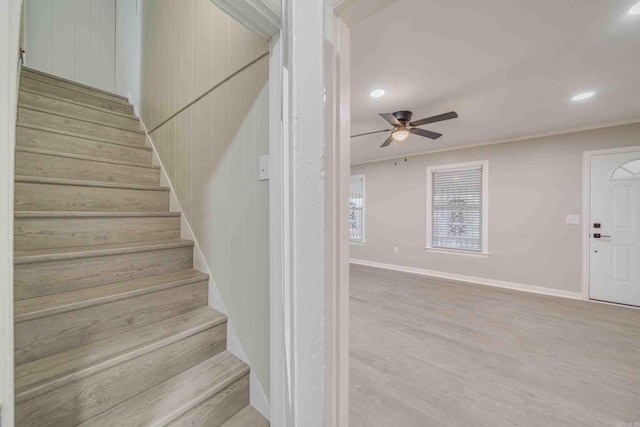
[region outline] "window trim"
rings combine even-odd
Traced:
[[[366,239],[366,178],[366,174],[360,174],[358,175],[354,175],[350,176],[350,193],[351,191],[351,184],[353,179],[360,178],[362,179],[362,194],[363,192],[362,201],[362,209],[361,207],[362,213],[362,238],[359,240],[353,239],[349,236],[350,244],[361,245],[365,243]]]
[[[426,197],[426,241],[425,250],[429,252],[472,256],[487,257],[490,255],[489,250],[489,238],[488,234],[489,214],[489,160],[482,160],[476,161],[460,163],[429,166],[426,169],[427,180]],[[432,247],[433,238],[433,182],[432,173],[443,170],[462,169],[472,168],[482,166],[482,251],[474,251],[463,249]]]

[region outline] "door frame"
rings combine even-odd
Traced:
[[[639,309],[640,307],[635,307],[609,302],[594,300],[590,299],[589,295],[590,287],[590,237],[591,233],[590,228],[591,221],[590,208],[591,196],[590,198],[591,182],[591,161],[593,157],[604,155],[636,152],[640,152],[640,145],[635,146],[623,147],[590,151],[583,152],[583,180],[582,215],[582,296],[583,300],[587,301]]]

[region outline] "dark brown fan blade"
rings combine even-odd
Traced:
[[[385,147],[391,144],[392,141],[393,143],[393,137],[391,136],[389,136],[380,147]]]
[[[354,135],[351,135],[352,138],[361,136],[373,134],[385,132],[388,132],[394,129],[386,129],[384,130],[376,131],[363,133]]]
[[[415,128],[414,128],[410,130],[411,133],[425,137],[432,139],[436,139],[441,138],[442,134],[426,130]]]
[[[417,127],[415,126],[420,126],[431,123],[447,120],[451,119],[458,118],[458,114],[454,111],[442,114],[430,117],[415,121],[410,123],[410,126]]]
[[[395,126],[397,126],[401,125],[401,124],[392,113],[379,113],[379,115],[389,123]]]

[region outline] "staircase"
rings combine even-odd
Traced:
[[[249,367],[226,351],[226,317],[208,306],[208,275],[193,269],[193,242],[180,239],[180,213],[169,211],[169,188],[160,187],[160,169],[152,164],[152,154],[132,107],[125,98],[25,68],[22,72],[17,127],[15,194],[15,356],[16,426],[188,426],[261,427],[270,425],[249,404]]]

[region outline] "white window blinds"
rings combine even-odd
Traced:
[[[432,239],[431,246],[435,248],[457,249],[472,251],[482,251],[483,207],[483,196],[482,191],[483,167],[480,165],[466,168],[433,170],[431,178],[432,212]]]
[[[349,220],[350,228],[350,239],[353,241],[364,242],[364,236],[364,176],[353,176],[351,180]]]

